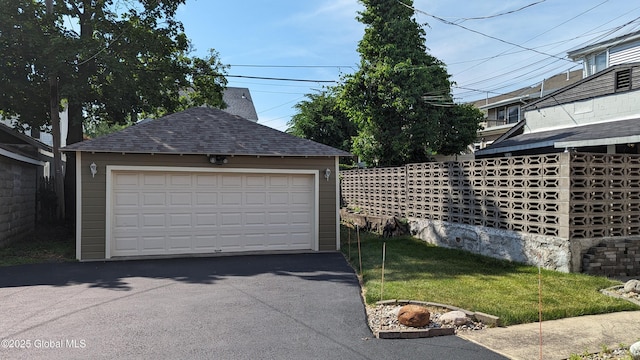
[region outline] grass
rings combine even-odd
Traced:
[[[3,247],[0,247],[0,266],[8,266],[26,264],[54,262],[75,261],[75,243],[71,234],[63,227],[50,227],[44,228],[36,229],[31,236]]]
[[[404,299],[437,302],[499,316],[504,326],[538,321],[539,298],[538,275],[537,267],[490,258],[462,251],[434,246],[408,236],[392,238],[383,238],[374,234],[361,232],[362,278],[366,302],[371,304],[381,300],[382,253],[383,245],[386,241],[386,254],[383,299]],[[549,320],[585,315],[640,309],[632,303],[601,294],[598,290],[620,284],[604,277],[562,273],[543,269],[541,274],[542,302],[542,319]],[[342,251],[358,273],[359,263],[355,231],[341,227]],[[349,230],[351,239],[348,247]]]

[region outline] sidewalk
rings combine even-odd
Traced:
[[[640,311],[632,311],[598,315],[583,316],[558,320],[546,321],[542,323],[542,359],[548,360],[569,358],[571,354],[581,354],[586,351],[590,353],[601,351],[604,344],[609,348],[615,348],[622,343],[628,346],[640,340]],[[526,360],[540,360],[540,323],[532,323],[506,327],[459,333],[459,337],[476,343],[511,359]]]

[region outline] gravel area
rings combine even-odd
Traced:
[[[441,315],[451,310],[448,309],[430,306],[426,306],[430,313],[430,323],[426,326],[421,328],[409,327],[399,323],[397,316],[402,305],[378,305],[374,306],[367,306],[366,308],[369,326],[375,334],[381,331],[403,331],[420,329],[439,328],[455,328],[456,332],[465,331],[482,330],[487,326],[480,322],[475,322],[468,318],[468,322],[463,325],[456,326],[452,324],[443,324],[440,320]]]

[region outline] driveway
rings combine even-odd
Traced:
[[[412,358],[452,359],[505,359],[498,355],[456,336],[406,340],[380,340],[373,338],[367,324],[358,283],[353,271],[339,253],[245,256],[113,262],[28,265],[0,268],[0,359],[130,358],[179,359],[389,359]],[[10,345],[24,348],[5,348]]]

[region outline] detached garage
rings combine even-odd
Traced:
[[[338,158],[351,155],[346,152],[307,140],[298,138],[216,109],[193,108],[188,110],[136,125],[112,134],[66,147],[64,151],[75,153],[77,184],[76,252],[78,260],[95,260],[152,256],[181,256],[199,254],[288,251],[334,251],[339,249]]]

